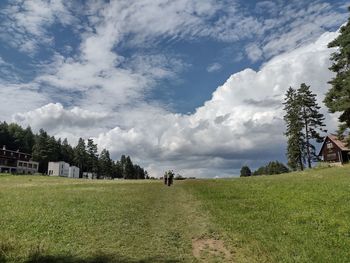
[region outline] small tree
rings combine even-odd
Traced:
[[[247,177],[252,175],[252,173],[249,167],[247,166],[243,166],[240,171],[240,177]]]

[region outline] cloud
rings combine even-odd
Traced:
[[[259,47],[257,44],[249,44],[246,48],[246,54],[247,54],[249,59],[254,62],[255,62],[262,58],[263,52]]]
[[[160,175],[164,169],[174,168],[186,176],[215,176],[219,170],[221,175],[228,175],[237,174],[242,164],[248,164],[255,167],[271,160],[283,158],[285,152],[286,140],[283,134],[284,128],[282,104],[285,92],[289,86],[297,87],[303,82],[310,84],[313,91],[318,94],[318,99],[321,106],[324,94],[330,86],[326,83],[331,79],[332,74],[328,69],[330,64],[329,57],[332,50],[327,48],[327,44],[336,37],[336,33],[326,33],[313,43],[274,58],[267,63],[258,71],[247,69],[233,75],[221,86],[214,92],[212,98],[190,115],[172,114],[161,109],[145,106],[140,108],[128,109],[120,114],[126,117],[119,119],[122,125],[100,134],[96,139],[101,147],[108,147],[115,156],[127,152],[152,169],[153,173]],[[328,114],[323,106],[323,111],[327,117],[328,130],[333,130],[337,127],[333,116]]]
[[[34,110],[29,111],[22,113],[17,113],[12,116],[12,121],[26,125],[31,125],[37,132],[39,128],[45,127],[45,130],[52,134],[56,135],[56,137],[69,138],[72,143],[75,143],[80,136],[84,136],[84,134],[88,134],[88,136],[96,136],[108,127],[108,120],[112,120],[108,113],[100,113],[82,109],[78,107],[74,107],[70,109],[66,109],[59,103],[50,103]]]
[[[46,96],[42,94],[38,94],[39,87],[35,85],[27,84],[28,85],[22,84],[10,84],[6,82],[0,82],[0,103],[1,107],[2,119],[9,121],[12,115],[16,112],[26,112],[39,107],[46,104],[48,100]]]
[[[46,29],[57,22],[63,25],[68,25],[76,21],[70,11],[69,11],[65,2],[61,0],[49,1],[42,0],[30,1],[15,0],[13,1],[0,11],[0,16],[2,19],[0,33],[0,37],[9,44],[24,52],[31,53],[36,51],[40,44],[51,44],[53,40],[52,36]]]
[[[214,63],[210,65],[207,67],[207,72],[211,73],[216,72],[221,70],[222,66],[222,65],[218,63]]]
[[[330,3],[318,2],[311,2],[302,7],[298,4],[293,3],[282,7],[281,3],[279,3],[278,10],[282,10],[269,18],[264,20],[262,23],[262,30],[266,33],[267,37],[260,38],[256,39],[254,45],[260,49],[261,54],[263,54],[265,58],[270,58],[274,56],[301,46],[316,40],[317,37],[328,30],[336,28],[347,20],[347,13],[339,13],[334,10],[334,5]],[[260,58],[258,56],[252,55],[252,60]],[[251,51],[248,45],[247,51],[248,57]]]

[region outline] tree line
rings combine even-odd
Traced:
[[[7,149],[16,150],[27,153],[32,154],[33,160],[39,162],[39,172],[43,174],[47,172],[48,166],[48,162],[63,161],[80,168],[80,173],[87,172],[96,174],[97,178],[113,178],[136,179],[144,179],[148,178],[148,174],[146,170],[137,164],[134,164],[129,156],[122,155],[119,161],[115,161],[111,159],[109,151],[105,149],[98,153],[98,145],[91,139],[85,140],[80,137],[77,144],[74,148],[69,144],[67,139],[56,138],[50,135],[44,130],[40,128],[39,133],[35,134],[30,127],[24,128],[17,124],[13,123],[0,122],[0,146],[6,145]]]
[[[272,161],[267,164],[258,168],[258,169],[253,172],[251,170],[248,165],[243,166],[240,171],[240,176],[243,177],[253,176],[266,175],[270,175],[286,173],[290,172],[290,171],[283,163],[276,161]]]

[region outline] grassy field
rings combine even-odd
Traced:
[[[178,182],[172,187],[166,187],[159,181],[95,181],[29,176],[0,176],[0,262],[350,262],[350,166],[339,168],[323,169],[285,175],[225,180],[189,180]]]

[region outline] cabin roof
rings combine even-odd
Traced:
[[[339,140],[337,136],[335,135],[329,134],[331,135],[327,135],[328,138],[337,145],[340,149],[340,150],[345,151],[350,151],[350,148],[347,146],[345,141]]]
[[[330,134],[326,136],[322,145],[319,152],[319,156],[323,155],[322,154],[323,149],[326,142],[327,137],[328,138],[342,151],[350,151],[350,148],[347,146],[345,141],[340,140],[337,136],[333,134]]]

